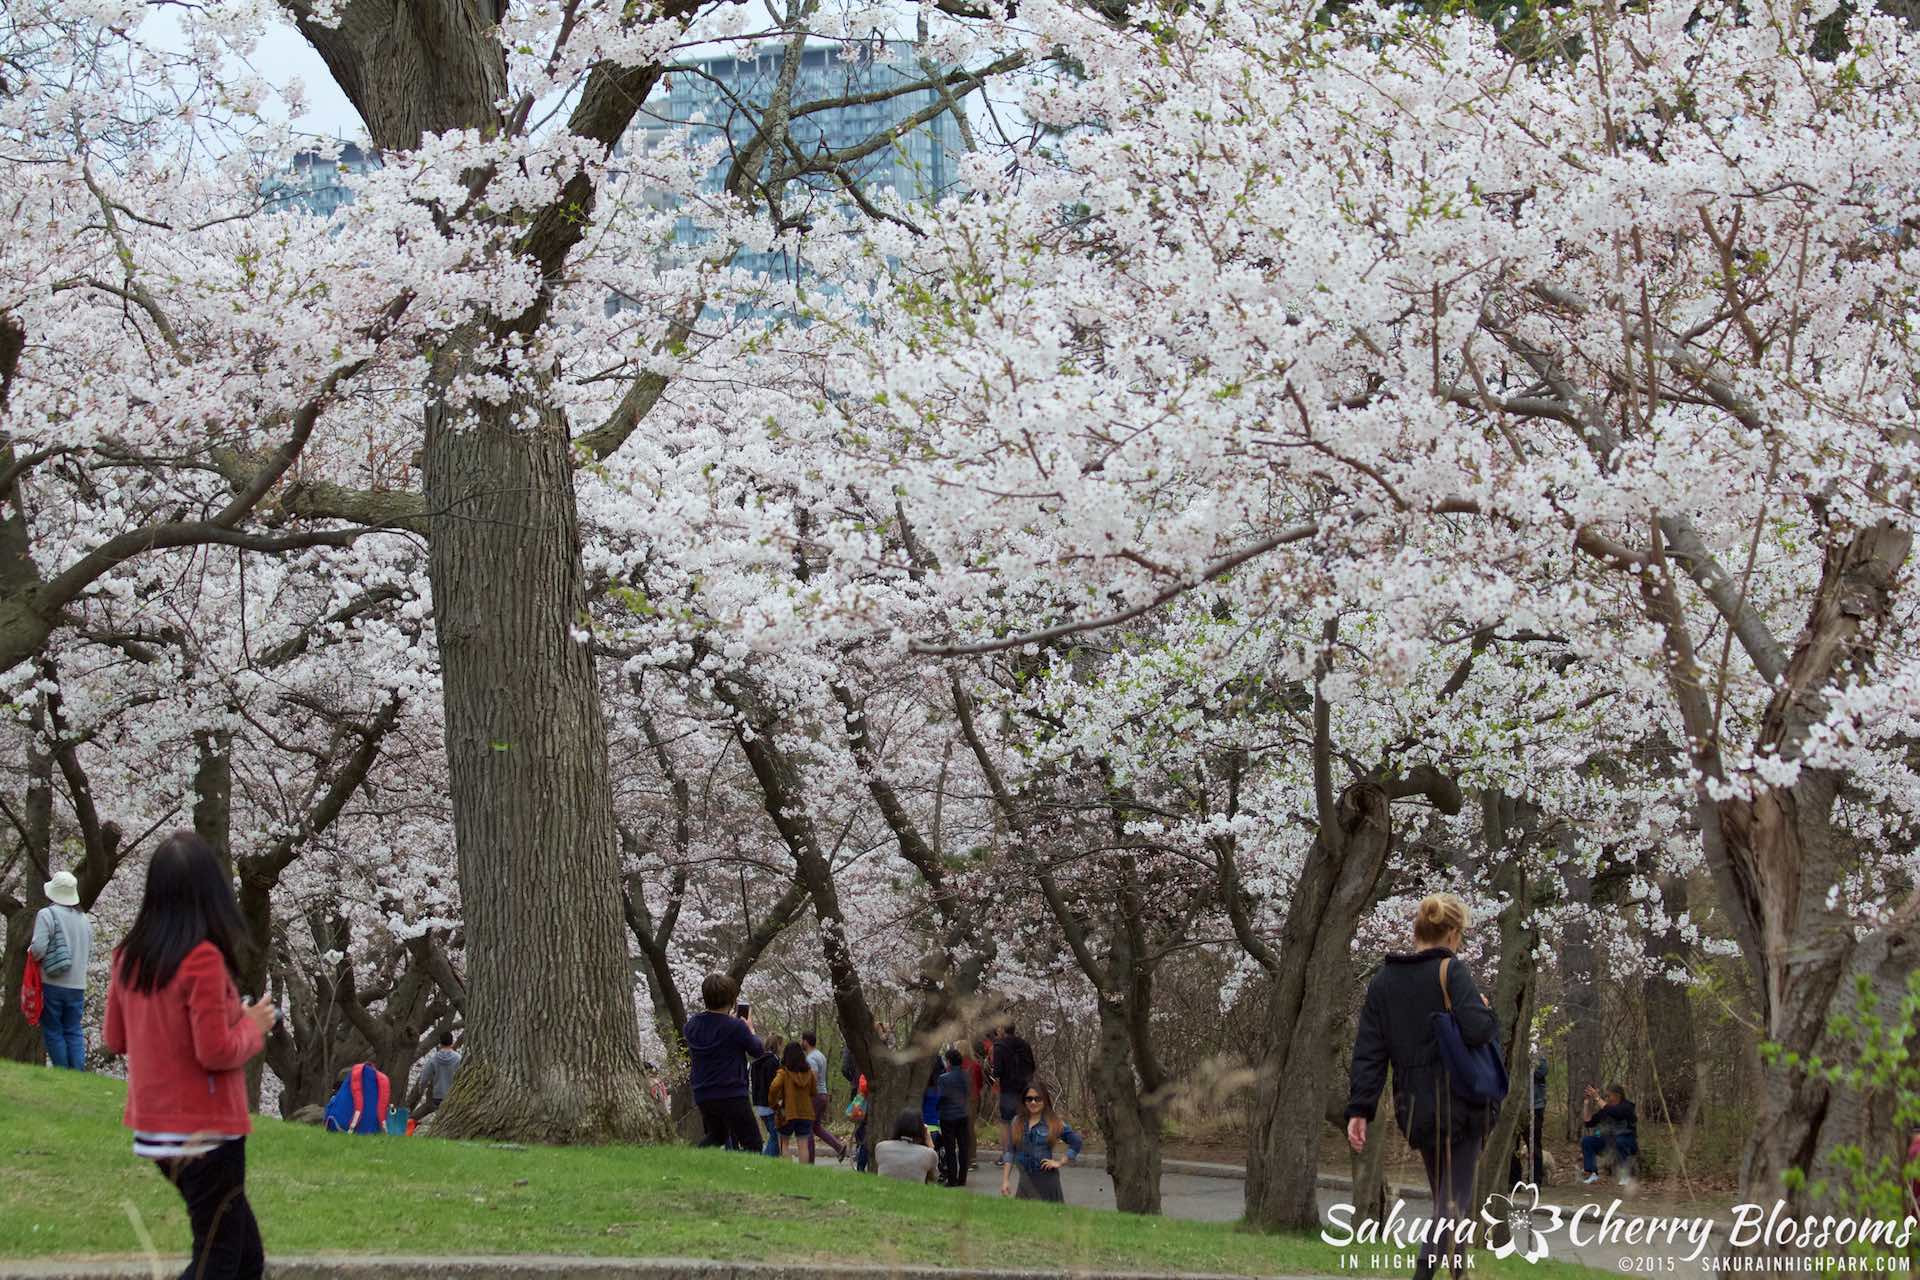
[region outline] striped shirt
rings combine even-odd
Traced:
[[[244,1135],[211,1132],[187,1133],[136,1131],[134,1135],[133,1152],[136,1156],[155,1160],[191,1158],[207,1154],[227,1142],[241,1139]]]

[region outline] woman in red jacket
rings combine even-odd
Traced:
[[[193,1261],[186,1273],[200,1280],[252,1280],[264,1274],[264,1247],[244,1190],[244,1136],[251,1131],[243,1066],[261,1051],[274,1011],[269,1003],[242,1003],[235,986],[237,956],[245,931],[230,882],[214,851],[195,832],[182,830],[167,838],[152,855],[140,911],[111,965],[104,1028],[106,1048],[127,1057],[129,1088],[124,1120],[134,1131],[134,1154],[152,1159],[186,1201],[193,1234]]]

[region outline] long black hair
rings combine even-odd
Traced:
[[[893,1130],[893,1140],[910,1142],[919,1145],[926,1145],[928,1139],[926,1126],[920,1113],[908,1107],[900,1112]]]
[[[151,856],[142,905],[119,951],[118,976],[129,989],[151,994],[170,982],[186,955],[203,941],[211,942],[224,957],[230,976],[238,977],[246,930],[226,871],[212,848],[192,830],[178,830],[163,841]]]

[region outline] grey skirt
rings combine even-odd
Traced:
[[[1064,1203],[1062,1183],[1059,1171],[1042,1169],[1030,1172],[1024,1168],[1020,1168],[1015,1199],[1037,1200]]]

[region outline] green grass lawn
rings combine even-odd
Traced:
[[[1337,1270],[1337,1251],[1309,1237],[1261,1235],[1234,1228],[990,1198],[731,1153],[674,1148],[509,1148],[426,1139],[351,1138],[262,1118],[249,1142],[249,1189],[270,1255],[376,1253],[418,1255],[521,1253],[783,1261],[839,1260],[1084,1270],[1114,1268],[1265,1275]],[[180,1199],[147,1162],[134,1157],[120,1119],[125,1087],[112,1079],[2,1063],[0,1078],[0,1257],[142,1256],[186,1253],[189,1235]],[[1538,1280],[1570,1280],[1599,1274],[1566,1266],[1497,1264],[1483,1254],[1477,1274]]]

